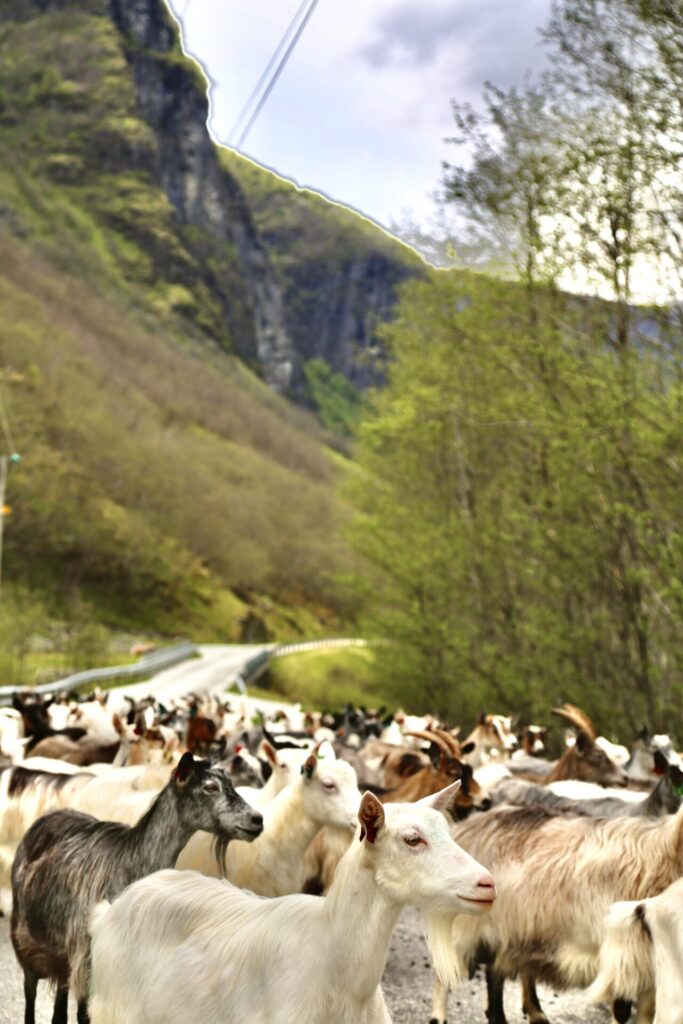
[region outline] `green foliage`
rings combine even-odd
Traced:
[[[312,359],[305,365],[304,371],[312,399],[324,426],[334,433],[350,436],[356,427],[360,413],[361,401],[359,393],[352,383],[341,374],[333,372],[329,365],[321,359]]]
[[[9,476],[13,513],[6,530],[6,568],[9,576],[66,596],[78,589],[109,623],[171,633],[193,631],[208,638],[240,635],[240,622],[259,593],[271,594],[275,603],[263,613],[273,636],[297,635],[279,610],[288,603],[307,605],[324,617],[337,592],[332,576],[344,562],[343,546],[333,540],[340,512],[333,497],[333,464],[311,433],[311,421],[273,394],[231,358],[185,344],[93,293],[84,283],[56,272],[10,238],[2,238],[0,354],[13,373],[6,387],[9,411],[24,460]],[[246,601],[227,601],[232,587],[254,595]]]
[[[680,527],[683,488],[679,455],[683,438],[680,380],[663,371],[660,354],[642,345],[617,355],[602,343],[612,313],[608,307],[585,307],[550,292],[536,291],[533,318],[520,287],[479,277],[442,274],[407,289],[396,322],[385,331],[393,356],[389,387],[377,396],[361,428],[357,457],[364,472],[351,477],[347,488],[357,510],[352,534],[356,548],[375,572],[362,574],[357,586],[367,605],[367,633],[395,641],[378,649],[380,676],[390,681],[393,696],[413,708],[430,708],[466,723],[483,708],[520,711],[540,718],[549,707],[567,699],[587,708],[602,728],[637,730],[644,723],[680,731],[683,537]]]
[[[271,660],[267,675],[259,682],[259,691],[267,698],[276,694],[292,702],[299,702],[307,709],[339,709],[349,702],[359,705],[374,706],[384,701],[382,685],[377,683],[374,652],[368,648],[351,648],[340,650],[323,650],[284,656]]]

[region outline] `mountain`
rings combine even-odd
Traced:
[[[390,239],[353,214],[292,190],[292,210],[302,208],[297,257],[284,234],[266,230],[268,199],[256,205],[244,168],[240,177],[206,133],[206,85],[196,66],[182,55],[175,24],[159,0],[0,0],[0,387],[22,463],[11,468],[7,499],[12,511],[5,525],[3,596],[38,595],[56,617],[65,617],[75,601],[106,624],[225,639],[309,634],[334,628],[349,609],[339,579],[349,568],[349,556],[340,537],[345,508],[335,492],[348,463],[337,451],[340,438],[282,396],[290,393],[316,407],[315,391],[335,428],[345,429],[357,395],[350,378],[355,364],[353,327],[339,329],[349,355],[337,356],[330,324],[324,350],[298,336],[294,278],[311,258],[306,246],[316,235],[333,279],[327,295],[377,254],[398,281],[413,258],[399,245],[393,270]],[[351,300],[364,346],[370,345],[372,310],[390,311],[389,292],[358,280]],[[306,298],[309,311],[326,302],[324,290]],[[271,175],[274,192],[285,187]]]
[[[176,312],[255,370],[273,388],[316,408],[307,363],[316,359],[360,389],[381,379],[381,353],[376,346],[375,326],[391,314],[398,284],[409,275],[423,272],[423,264],[414,252],[350,210],[334,204],[214,145],[207,131],[207,84],[199,67],[182,53],[177,26],[162,0],[4,0],[0,5],[3,62],[0,113],[3,142],[52,186],[51,192],[75,200],[119,248],[114,258],[122,275],[138,283],[144,276],[159,305]]]

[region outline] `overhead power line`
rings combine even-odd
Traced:
[[[236,134],[240,126],[248,114],[250,109],[258,97],[280,58],[284,49],[304,11],[308,6],[311,0],[302,0],[295,14],[291,20],[257,83],[251,93],[229,133],[228,138],[229,145]]]
[[[238,140],[235,148],[240,150],[286,66],[310,20],[320,0],[304,0],[293,18],[253,93],[232,130],[231,136],[242,121],[246,111],[253,101],[263,83],[267,78],[271,68],[278,60],[278,56],[307,3],[308,8],[273,72],[260,99],[257,104]]]

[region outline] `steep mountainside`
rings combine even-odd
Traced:
[[[397,286],[409,277],[424,274],[425,264],[412,249],[393,238],[371,222],[309,190],[300,188],[230,150],[221,152],[222,164],[239,180],[283,292],[287,327],[304,367],[311,360],[321,360],[360,389],[381,381],[384,359],[376,338],[376,326],[390,317],[396,300]]]
[[[358,406],[358,387],[378,378],[371,363],[375,323],[390,314],[396,283],[422,268],[419,259],[364,220],[215,147],[206,132],[206,84],[198,67],[182,55],[177,27],[161,0],[0,0],[0,383],[23,462],[11,471],[4,557],[8,586],[23,583],[59,610],[76,594],[106,622],[219,637],[310,634],[346,611],[344,590],[334,580],[347,572],[349,556],[339,538],[343,511],[334,491],[346,462],[330,449],[352,425]],[[334,436],[281,395],[294,396],[317,411]]]
[[[347,557],[337,539],[342,511],[334,494],[340,463],[314,420],[277,395],[250,367],[274,384],[286,358],[262,367],[263,345],[286,335],[279,290],[238,186],[203,146],[203,124],[193,145],[189,128],[176,145],[187,149],[183,173],[172,171],[173,150],[143,117],[135,75],[152,85],[160,75],[168,84],[167,109],[153,114],[172,132],[187,125],[177,110],[204,104],[201,81],[176,49],[151,58],[145,42],[124,36],[100,0],[42,3],[0,3],[0,383],[22,463],[10,473],[8,499],[13,510],[5,528],[3,599],[22,582],[61,615],[75,596],[107,623],[220,638],[312,633],[340,609],[342,597],[332,578]]]
[[[397,283],[424,268],[416,254],[356,214],[303,190],[213,144],[206,128],[208,104],[204,77],[196,64],[183,56],[177,26],[162,0],[4,0],[0,6],[0,52],[2,56],[0,108],[1,139],[14,159],[2,162],[4,171],[30,170],[71,198],[114,238],[121,274],[137,283],[144,274],[158,304],[175,310],[257,371],[275,389],[316,406],[307,364],[318,359],[360,388],[381,378],[381,353],[376,350],[375,326],[391,314]]]

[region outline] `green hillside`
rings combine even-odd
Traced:
[[[141,116],[129,56],[103,2],[85,0],[42,11],[27,4],[4,4],[0,12],[0,344],[1,385],[22,463],[11,471],[8,498],[13,511],[6,524],[4,568],[9,587],[23,583],[59,617],[75,594],[106,625],[223,639],[314,634],[334,626],[345,605],[334,579],[347,556],[338,540],[341,511],[334,490],[343,460],[330,454],[326,436],[313,418],[277,396],[236,354],[253,363],[254,312],[246,299],[248,266],[233,245],[178,215],[158,176],[158,138]],[[149,59],[163,62],[165,79],[194,104],[204,86],[176,46]]]

